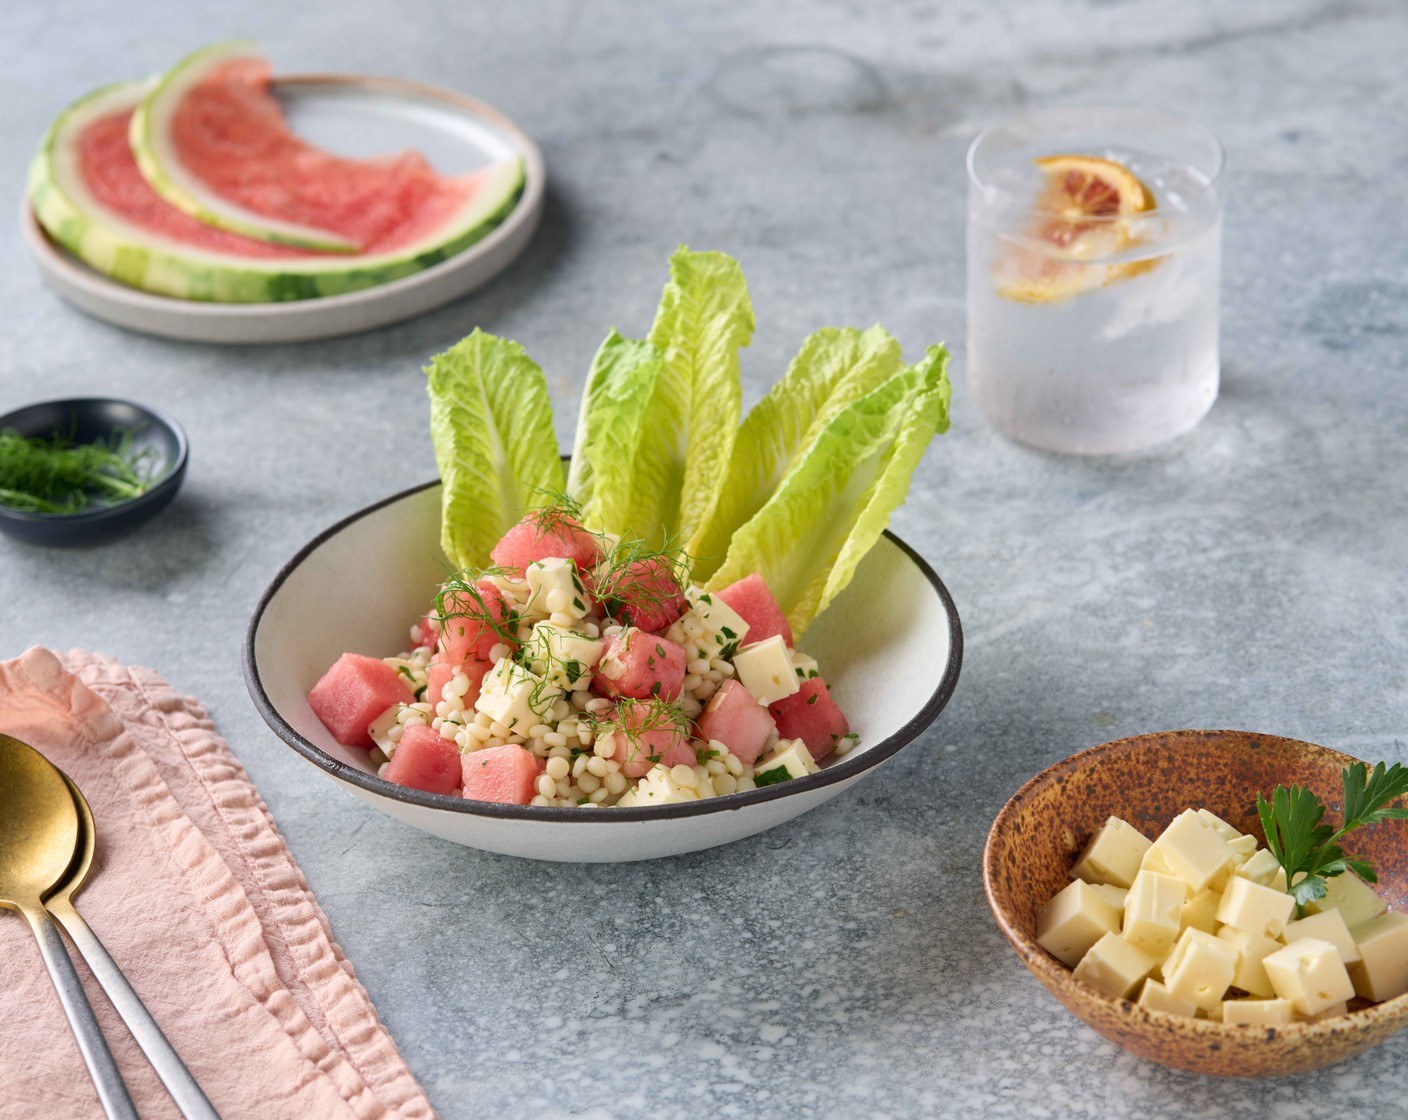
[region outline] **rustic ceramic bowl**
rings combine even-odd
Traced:
[[[1327,803],[1336,822],[1342,795],[1341,770],[1355,759],[1317,745],[1267,735],[1228,731],[1175,731],[1123,739],[1083,751],[1035,776],[1005,805],[991,828],[984,854],[984,887],[997,922],[1027,967],[1061,1003],[1100,1034],[1140,1056],[1174,1068],[1225,1076],[1280,1076],[1323,1067],[1365,1052],[1408,1025],[1408,994],[1380,1004],[1355,999],[1348,1014],[1322,1021],[1271,1028],[1201,1020],[1145,1009],[1128,1000],[1115,1000],[1075,979],[1071,971],[1035,943],[1036,913],[1068,880],[1068,871],[1091,834],[1110,816],[1119,816],[1152,838],[1186,807],[1205,807],[1264,842],[1255,807],[1255,794],[1282,784],[1306,785]],[[1408,910],[1408,823],[1390,822],[1352,833],[1349,851],[1370,861],[1379,875],[1378,891],[1392,909]]]

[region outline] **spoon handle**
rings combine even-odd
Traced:
[[[59,935],[58,929],[42,906],[26,907],[20,909],[38,943],[43,959],[84,1059],[106,1115],[112,1120],[140,1120],[82,987],[79,977]]]
[[[186,1120],[220,1120],[219,1115],[135,991],[96,935],[66,896],[61,895],[49,899],[45,906],[64,928],[158,1075]]]

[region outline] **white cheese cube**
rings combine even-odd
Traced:
[[[1222,896],[1218,891],[1209,888],[1202,891],[1185,901],[1182,908],[1179,933],[1188,928],[1195,928],[1211,934],[1218,932],[1216,915]]]
[[[615,804],[620,807],[645,806],[687,802],[702,799],[702,790],[696,786],[685,785],[676,781],[672,774],[672,768],[657,763],[633,788],[628,789]]]
[[[1266,956],[1278,951],[1282,947],[1279,942],[1229,926],[1224,926],[1216,935],[1238,950],[1238,963],[1232,984],[1254,996],[1269,998],[1275,995],[1275,990],[1265,970],[1263,962]]]
[[[1196,894],[1209,886],[1218,875],[1226,870],[1233,861],[1233,853],[1226,840],[1204,822],[1195,810],[1187,810],[1176,818],[1153,844],[1160,857],[1171,873],[1185,881],[1191,894]]]
[[[819,676],[819,663],[809,655],[794,649],[790,651],[793,669],[799,683]]]
[[[729,657],[740,648],[750,628],[748,623],[721,599],[696,587],[690,587],[686,593],[688,600],[691,604],[690,613],[700,621],[712,636],[717,649],[711,656]]]
[[[1295,1015],[1296,1021],[1316,1022],[1348,1014],[1348,1001],[1340,1001],[1313,1015]]]
[[[1231,944],[1201,930],[1189,928],[1181,936],[1173,954],[1164,964],[1165,984],[1174,995],[1190,1001],[1205,1012],[1210,1012],[1223,998],[1235,975],[1238,961],[1238,950]]]
[[[1272,939],[1279,938],[1294,910],[1295,902],[1292,896],[1240,877],[1233,877],[1228,883],[1216,914],[1218,922]]]
[[[541,722],[562,690],[548,681],[537,676],[508,658],[504,658],[484,677],[480,693],[474,708],[514,732],[525,736],[530,727]]]
[[[1222,1021],[1231,1024],[1266,1026],[1275,1026],[1290,1023],[1293,1018],[1292,1008],[1288,1001],[1277,998],[1263,998],[1261,999],[1240,999],[1225,1001],[1222,1006]]]
[[[795,693],[799,690],[799,682],[793,669],[787,646],[781,635],[775,635],[765,640],[744,646],[738,651],[733,660],[738,680],[759,703],[766,706]]]
[[[396,742],[391,739],[389,735],[390,730],[398,724],[397,716],[403,706],[398,703],[390,706],[369,725],[368,732],[374,743],[389,760],[395,752]]]
[[[1302,938],[1310,937],[1329,942],[1335,946],[1346,966],[1360,961],[1360,952],[1342,915],[1338,910],[1328,910],[1315,914],[1311,914],[1302,919],[1289,921],[1284,928],[1282,939],[1288,945]]]
[[[1340,955],[1332,943],[1312,938],[1303,938],[1268,955],[1262,962],[1278,997],[1289,1000],[1297,1014],[1307,1016],[1315,1015],[1354,996],[1354,988]]]
[[[1361,960],[1348,968],[1356,991],[1365,998],[1380,1002],[1408,993],[1408,913],[1388,912],[1352,929]]]
[[[1120,912],[1095,888],[1079,880],[1071,883],[1053,897],[1037,914],[1037,943],[1068,967],[1074,968],[1093,945],[1107,933],[1118,932],[1120,925]]]
[[[1217,832],[1230,843],[1235,841],[1244,834],[1218,816],[1205,808],[1200,808],[1196,812],[1205,825]]]
[[[1325,897],[1305,904],[1303,909],[1308,913],[1317,913],[1330,909],[1338,909],[1351,929],[1385,913],[1388,907],[1383,899],[1367,884],[1351,871],[1327,879],[1327,893]]]
[[[1274,854],[1269,849],[1258,849],[1234,872],[1235,876],[1246,878],[1261,885],[1285,892],[1287,888],[1285,873]]]
[[[1127,998],[1157,964],[1156,959],[1112,932],[1101,937],[1081,959],[1072,974],[1076,977],[1117,1000]]]
[[[568,558],[552,557],[531,563],[524,572],[531,596],[525,606],[526,612],[543,615],[557,613],[580,619],[589,613],[588,598],[578,575],[575,563]]]
[[[565,690],[571,690],[576,683],[592,674],[602,656],[604,642],[573,630],[558,626],[546,621],[535,623],[527,651],[538,673],[553,684]]]
[[[754,774],[755,780],[780,767],[785,769],[790,778],[799,778],[819,771],[819,767],[815,762],[804,742],[798,738],[793,740],[781,740],[772,752],[758,760],[754,765]]]
[[[1150,847],[1150,841],[1141,833],[1122,819],[1111,816],[1091,837],[1071,871],[1071,877],[1091,883],[1104,883],[1124,888],[1130,888],[1140,868],[1141,862]]]
[[[1197,1008],[1192,1002],[1175,995],[1163,984],[1156,980],[1145,981],[1137,1002],[1139,1006],[1163,1012],[1191,1017],[1195,1015]]]
[[[1114,885],[1101,883],[1097,884],[1086,884],[1122,913],[1128,894],[1128,890]]]
[[[1150,871],[1140,871],[1129,890],[1125,904],[1122,935],[1126,940],[1148,953],[1157,960],[1162,960],[1173,946],[1180,932],[1181,917],[1186,895],[1183,882],[1177,878]]]

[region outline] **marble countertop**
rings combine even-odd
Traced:
[[[152,667],[204,702],[257,783],[404,1055],[444,1117],[1248,1117],[1386,1115],[1408,1098],[1408,1034],[1329,1072],[1269,1082],[1218,1082],[1144,1063],[1085,1029],[1038,987],[1005,944],[983,901],[979,860],[990,819],[1026,777],[1080,748],[1128,734],[1179,727],[1245,728],[1314,740],[1372,759],[1408,760],[1408,253],[1407,10],[1389,0],[1276,0],[1176,5],[1147,0],[632,5],[621,0],[454,4],[425,0],[249,0],[219,7],[137,0],[120,16],[107,4],[62,1],[0,12],[0,194],[17,203],[34,143],[57,110],[88,87],[160,69],[198,43],[248,34],[266,43],[281,69],[386,73],[446,84],[495,102],[541,140],[552,179],[543,228],[523,258],[491,288],[424,318],[359,337],[299,346],[223,349],[130,335],[76,313],[43,288],[11,222],[0,225],[0,410],[60,394],[112,393],[163,404],[187,425],[194,451],[183,495],[144,535],[87,551],[44,551],[0,538],[0,657],[34,645],[89,648]],[[261,724],[240,677],[243,630],[261,590],[304,540],[343,515],[433,475],[421,364],[476,326],[520,340],[549,374],[565,446],[586,365],[608,326],[644,331],[675,244],[730,251],[746,268],[761,329],[743,361],[747,404],[778,376],[800,338],[818,325],[884,323],[912,353],[943,338],[956,352],[953,430],[933,446],[893,527],[928,558],[952,590],[966,629],[966,661],[954,701],[922,738],[853,790],[777,830],[711,852],[628,866],[549,865],[482,854],[415,833],[332,788]],[[1202,426],[1161,450],[1120,459],[1057,458],[1006,443],[981,421],[964,382],[963,151],[980,126],[1030,104],[1077,99],[1159,104],[1185,110],[1218,131],[1228,149],[1222,396]]]

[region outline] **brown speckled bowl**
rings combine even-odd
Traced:
[[[1408,1025],[1408,994],[1377,1005],[1356,999],[1345,1016],[1272,1028],[1200,1020],[1144,1009],[1128,1000],[1115,1000],[1075,979],[1070,970],[1035,944],[1036,911],[1068,882],[1069,869],[1092,832],[1110,816],[1120,816],[1153,839],[1184,808],[1205,807],[1264,842],[1255,807],[1256,791],[1270,792],[1277,784],[1308,786],[1330,806],[1329,818],[1338,824],[1342,787],[1340,771],[1355,759],[1317,745],[1262,734],[1227,731],[1175,731],[1123,739],[1080,752],[1031,779],[1006,804],[991,827],[984,854],[984,885],[995,918],[1027,967],[1058,1000],[1100,1034],[1140,1056],[1175,1068],[1223,1076],[1278,1076],[1324,1067],[1367,1051]],[[1351,833],[1345,846],[1350,854],[1368,859],[1379,875],[1378,891],[1392,909],[1408,910],[1408,822],[1392,821]]]

